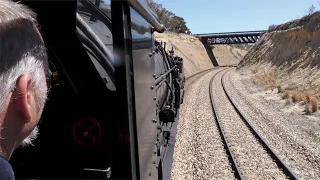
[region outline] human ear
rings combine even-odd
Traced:
[[[22,74],[17,80],[15,89],[12,96],[12,101],[14,102],[14,106],[17,112],[17,115],[21,117],[19,118],[25,122],[23,123],[28,123],[31,121],[32,117],[32,109],[34,98],[34,89],[32,83],[32,76],[29,74]]]

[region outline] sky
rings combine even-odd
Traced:
[[[158,3],[163,5],[163,7],[179,16],[184,18],[192,34],[206,33],[225,32],[241,31],[266,30],[272,24],[281,24],[294,19],[302,17],[307,14],[309,8],[312,4],[316,7],[316,11],[320,9],[320,0],[154,0]]]

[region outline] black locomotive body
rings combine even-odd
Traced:
[[[10,162],[13,166],[17,178],[30,179],[74,178],[81,179],[95,178],[128,179],[169,179],[180,104],[183,100],[184,75],[183,70],[183,59],[174,55],[173,50],[166,52],[164,43],[155,41],[153,31],[163,32],[164,28],[157,20],[158,19],[142,0],[112,0],[108,3],[96,0],[40,1],[26,1],[21,2],[33,9],[38,15],[38,19],[48,51],[50,63],[51,85],[51,91],[39,125],[40,133],[33,146],[25,149],[16,150]]]

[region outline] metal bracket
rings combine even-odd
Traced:
[[[82,170],[86,171],[99,172],[106,173],[106,177],[109,178],[111,177],[111,167],[108,167],[108,168],[104,170],[102,169],[95,169],[85,168]]]

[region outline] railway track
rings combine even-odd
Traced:
[[[200,75],[210,71],[214,70],[214,68],[209,68],[211,69],[205,69],[207,70],[200,71],[187,77],[186,76],[186,80],[192,79],[192,78]]]
[[[186,84],[185,86],[187,91],[189,87],[192,84],[198,79],[202,76],[218,68],[223,67],[236,67],[235,65],[231,65],[229,66],[219,66],[212,68],[201,71],[198,72],[187,77],[186,78]]]
[[[209,69],[202,71],[196,73],[190,76],[186,77],[185,87],[185,91],[187,91],[192,84],[198,79],[202,76],[214,70],[216,68],[213,68]]]
[[[235,176],[238,179],[256,179],[279,178],[298,179],[297,175],[288,167],[270,147],[239,110],[228,93],[224,80],[224,76],[233,68],[228,68],[217,72],[210,80],[209,90],[212,109],[221,137]],[[219,96],[214,94],[214,90],[220,92]],[[216,102],[219,98],[221,107]],[[230,112],[225,113],[229,108]],[[219,77],[218,81],[215,79]]]

